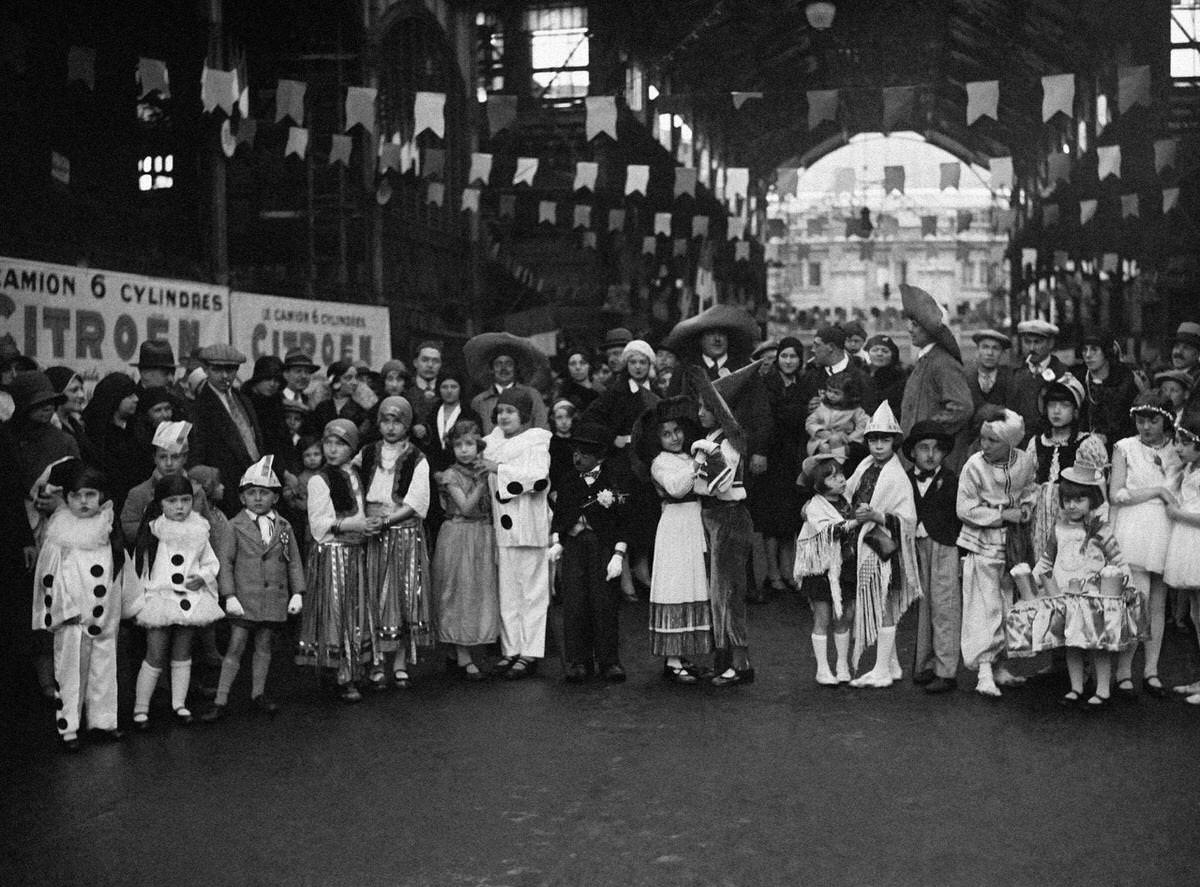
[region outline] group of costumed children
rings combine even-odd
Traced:
[[[306,565],[296,531],[276,507],[282,489],[269,455],[245,471],[238,492],[243,507],[217,537],[197,507],[204,493],[166,457],[186,455],[188,423],[164,423],[155,435],[160,471],[128,555],[101,474],[73,459],[55,466],[49,479],[64,501],[44,527],[35,576],[33,624],[53,633],[58,732],[67,748],[78,748],[81,725],[118,736],[116,635],[120,619],[131,618],[146,629],[146,654],[136,679],[134,724],[149,726],[150,698],[168,664],[174,718],[187,723],[193,635],[223,617],[232,626],[215,697],[202,719],[221,720],[247,644],[253,639],[251,696],[257,708],[276,711],[266,691],[273,630],[303,610],[297,661],[333,671],[343,700],[360,700],[360,688],[406,687],[418,647],[441,641],[455,649],[455,667],[466,680],[483,680],[471,648],[500,639],[502,656],[493,671],[514,680],[533,673],[544,656],[552,564],[561,572],[566,680],[625,680],[618,639],[619,578],[627,550],[630,460],[612,457],[613,431],[586,421],[573,431],[572,470],[560,476],[553,513],[550,506],[550,432],[532,425],[532,395],[515,387],[499,394],[493,431],[484,438],[473,422],[459,422],[448,434],[456,462],[431,480],[425,456],[407,439],[413,416],[407,399],[389,396],[379,405],[379,440],[360,450],[358,427],[343,418],[327,423],[321,441],[323,465],[308,466],[306,510],[310,540]],[[799,482],[808,492],[794,575],[812,605],[817,684],[885,688],[901,677],[895,626],[914,602],[919,603],[914,681],[931,693],[954,689],[959,662],[978,672],[976,691],[991,697],[1020,682],[1003,661],[1063,648],[1071,686],[1063,700],[1098,709],[1115,693],[1131,695],[1133,652],[1145,642],[1143,691],[1168,696],[1158,675],[1167,585],[1186,595],[1200,626],[1200,414],[1181,416],[1156,389],[1139,394],[1131,411],[1138,434],[1114,443],[1110,479],[1104,442],[1076,431],[1083,391],[1073,376],[1048,384],[1041,402],[1045,429],[1027,444],[1021,416],[999,407],[981,407],[979,448],[958,472],[945,463],[955,440],[934,422],[919,422],[905,436],[885,401],[861,430],[867,453],[847,479],[842,450],[827,444],[803,461]],[[752,530],[743,481],[744,434],[719,392],[698,372],[689,395],[664,399],[638,420],[634,449],[661,500],[650,593],[649,634],[665,680],[723,686],[752,681],[744,590]],[[431,568],[423,528],[433,480],[445,514]],[[1085,689],[1084,650],[1093,653],[1094,692]],[[852,677],[866,648],[876,646],[874,666]],[[1174,689],[1200,705],[1199,682]],[[711,669],[694,661],[714,652]]]

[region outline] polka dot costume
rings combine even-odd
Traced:
[[[193,511],[184,521],[171,521],[161,516],[151,523],[150,528],[159,541],[156,556],[148,574],[141,577],[143,592],[143,605],[136,618],[139,625],[146,627],[163,627],[175,625],[207,625],[223,617],[217,594],[218,560],[209,543],[209,523]],[[187,589],[188,577],[200,577],[204,583],[200,589]]]

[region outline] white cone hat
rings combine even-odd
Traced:
[[[903,432],[888,402],[884,400],[879,406],[871,418],[865,430],[865,435],[876,434],[886,434],[903,435]]]
[[[256,486],[276,489],[281,487],[281,483],[273,470],[273,455],[267,455],[249,467],[243,475],[239,483],[239,488],[250,486]]]

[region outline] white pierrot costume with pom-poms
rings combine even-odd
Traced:
[[[110,535],[113,524],[112,502],[105,502],[98,514],[85,518],[77,517],[63,506],[50,517],[36,566],[33,593],[33,628],[53,633],[57,706],[56,725],[62,738],[75,738],[85,717],[91,729],[110,730],[117,728],[117,686],[116,635],[127,598],[122,589],[123,570],[114,575]]]
[[[184,521],[176,521],[160,516],[150,523],[150,531],[159,539],[153,564],[142,578],[144,601],[136,618],[139,625],[156,628],[177,625],[203,626],[223,618],[223,612],[218,602],[217,578],[219,562],[209,542],[210,527],[208,521],[193,511]],[[199,576],[203,581],[202,589],[190,590],[185,584],[190,576]]]

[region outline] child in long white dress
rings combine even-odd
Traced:
[[[1187,597],[1191,619],[1200,636],[1200,413],[1188,412],[1176,430],[1175,449],[1183,465],[1178,505],[1166,505],[1166,512],[1172,523],[1163,578],[1165,583],[1179,594]],[[1174,692],[1185,696],[1188,703],[1200,706],[1200,680],[1174,687]]]

